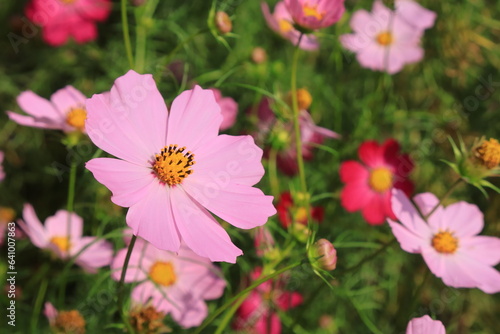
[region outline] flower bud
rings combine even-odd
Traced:
[[[227,13],[226,13],[222,11],[218,11],[215,16],[215,24],[219,33],[224,34],[226,34],[232,31],[232,22]]]
[[[330,271],[336,269],[337,259],[337,253],[332,243],[325,239],[319,239],[314,245],[311,249],[312,250],[311,259],[313,265],[325,270]]]
[[[266,50],[260,47],[255,47],[252,51],[251,58],[254,63],[259,64],[265,63],[267,59],[267,55]]]
[[[72,310],[68,311],[59,311],[57,316],[55,320],[53,328],[58,333],[63,333],[84,334],[85,332],[85,327],[86,323],[84,319],[80,313],[76,310]]]
[[[140,305],[133,308],[130,313],[130,323],[137,333],[146,333],[150,334],[161,333],[166,333],[171,332],[171,329],[164,325],[163,321],[165,317],[165,314],[156,310],[153,306],[149,305]]]

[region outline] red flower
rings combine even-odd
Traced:
[[[391,208],[391,191],[393,188],[402,189],[409,197],[413,189],[413,185],[408,176],[414,166],[412,161],[407,154],[400,154],[400,146],[394,139],[390,139],[380,146],[374,141],[366,141],[359,147],[358,154],[364,165],[356,161],[347,161],[342,163],[340,169],[340,175],[341,179],[346,185],[342,191],[341,196],[341,201],[342,205],[347,211],[351,212],[362,210],[362,215],[369,224],[374,225],[382,224],[387,217],[396,220]]]
[[[281,194],[280,199],[276,206],[278,212],[278,216],[280,221],[284,228],[288,228],[291,224],[294,219],[298,223],[306,225],[307,223],[307,215],[305,207],[299,207],[294,205],[294,201],[289,191]],[[318,222],[322,222],[324,215],[324,207],[311,207],[311,213],[312,219]]]

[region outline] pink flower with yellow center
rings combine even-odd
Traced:
[[[295,23],[305,29],[310,30],[315,30],[328,27],[339,21],[345,11],[344,0],[284,0],[285,3]]]
[[[357,59],[361,66],[374,70],[385,71],[391,74],[401,71],[404,65],[420,61],[424,55],[424,50],[420,47],[420,42],[423,35],[423,27],[429,27],[427,16],[420,11],[413,5],[401,4],[395,12],[391,11],[379,1],[375,1],[371,13],[364,10],[357,10],[352,17],[350,23],[354,33],[340,36],[340,41],[345,48],[355,53]],[[423,21],[415,19],[410,19],[412,11],[416,17],[421,17]],[[415,22],[425,22],[420,24]]]
[[[86,111],[85,104],[86,98],[82,93],[71,86],[68,86],[55,92],[51,97],[50,101],[47,100],[30,91],[26,91],[17,96],[17,100],[19,107],[29,115],[23,115],[9,111],[7,113],[10,119],[21,125],[40,128],[61,130],[65,132],[70,132],[77,131],[85,133],[85,127]]]
[[[363,164],[356,161],[347,161],[342,163],[340,169],[340,175],[341,179],[346,185],[343,189],[341,195],[341,204],[347,211],[352,212],[361,210],[364,218],[369,224],[374,225],[383,224],[387,217],[395,219],[394,213],[391,208],[391,190],[394,188],[401,189],[410,196],[414,186],[408,178],[409,174],[413,168],[413,164],[408,155],[399,153],[401,147],[394,139],[390,139],[381,145],[374,141],[366,141],[358,148],[358,154]]]
[[[97,36],[96,22],[106,20],[111,10],[111,0],[32,0],[27,6],[25,11],[28,18],[33,22],[41,26],[43,39],[49,44],[53,46],[59,46],[66,43],[71,36],[76,42],[80,44],[95,40]]]
[[[296,45],[299,40],[300,32],[293,27],[293,20],[283,0],[276,4],[273,14],[271,13],[268,4],[264,2],[260,4],[265,19],[269,27],[284,38],[289,40],[292,44]],[[314,51],[320,47],[316,37],[310,33],[302,37],[299,47],[304,50]]]
[[[210,88],[214,95],[215,99],[221,110],[221,112],[223,119],[220,127],[221,132],[230,128],[235,124],[238,111],[238,106],[237,102],[233,99],[229,97],[223,97],[220,90],[214,88]]]
[[[132,291],[132,303],[140,305],[151,305],[159,312],[171,315],[175,321],[185,328],[199,326],[206,317],[208,312],[205,300],[213,300],[222,296],[226,283],[217,267],[213,265],[209,259],[199,256],[182,244],[177,254],[168,251],[160,250],[142,239],[138,238],[133,249],[125,278],[125,283],[140,282]],[[128,249],[123,249],[118,252],[111,265],[113,279],[120,280],[123,263]]]
[[[409,322],[406,330],[406,334],[447,334],[444,326],[439,320],[434,320],[427,315],[418,318],[414,318]]]
[[[43,226],[31,205],[25,204],[23,212],[23,220],[19,220],[18,223],[34,245],[39,248],[49,250],[61,259],[66,260],[78,254],[84,247],[88,246],[85,250],[80,253],[74,262],[82,267],[85,271],[92,273],[97,272],[97,268],[103,267],[109,265],[111,261],[113,253],[112,245],[108,242],[104,240],[95,241],[97,237],[83,237],[83,222],[82,218],[75,214],[64,210],[57,211],[55,215],[47,218]]]
[[[402,249],[410,253],[420,253],[433,274],[441,278],[446,285],[458,288],[478,288],[487,293],[491,294],[500,292],[500,272],[493,267],[500,262],[500,238],[488,236],[478,236],[484,225],[482,212],[474,205],[462,201],[450,205],[445,208],[439,205],[439,200],[431,193],[418,194],[413,200],[418,207],[419,211],[401,190],[393,190],[392,207],[396,218],[387,220]],[[421,215],[430,215],[425,222]],[[395,221],[399,220],[400,224]]]
[[[196,253],[213,261],[235,262],[242,253],[231,241],[227,233],[206,209],[238,228],[249,229],[265,224],[269,216],[276,214],[271,196],[265,196],[262,191],[253,187],[262,177],[265,172],[261,162],[262,152],[250,136],[217,135],[223,118],[212,91],[202,89],[198,86],[181,94],[173,101],[170,114],[151,75],[140,75],[130,70],[126,75],[118,78],[109,93],[95,95],[86,103],[88,114],[86,129],[90,138],[101,149],[120,159],[99,158],[89,161],[86,166],[98,181],[110,189],[113,194],[111,200],[119,206],[130,207],[126,219],[134,234],[147,240],[160,249],[178,252],[182,241]]]

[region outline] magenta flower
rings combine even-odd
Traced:
[[[423,58],[424,51],[420,46],[420,41],[423,34],[423,30],[413,24],[413,21],[409,22],[404,18],[409,14],[405,9],[404,16],[397,11],[393,12],[383,5],[380,1],[376,1],[373,6],[371,13],[364,10],[359,10],[352,16],[350,24],[355,33],[340,36],[340,41],[345,48],[356,53],[356,57],[361,66],[374,70],[385,71],[391,74],[399,72],[406,64],[418,62]],[[403,5],[406,10],[408,7]]]
[[[81,44],[97,39],[97,34],[96,21],[104,21],[108,16],[111,10],[111,0],[32,0],[25,9],[26,16],[33,22],[41,26],[43,39],[49,44],[53,46],[59,46],[66,43],[70,37],[73,37],[77,43]]]
[[[345,11],[344,0],[284,0],[285,3],[295,23],[304,28],[310,30],[314,30],[324,28],[330,26],[339,21]]]
[[[21,125],[40,128],[61,130],[65,132],[80,131],[85,133],[85,126],[86,112],[85,105],[86,97],[72,86],[68,86],[55,92],[51,97],[50,101],[40,97],[31,91],[26,91],[22,93],[17,97],[17,101],[22,110],[28,114],[27,116],[9,111],[7,113],[10,119]]]
[[[271,14],[269,7],[267,3],[261,3],[261,8],[265,19],[269,27],[274,31],[284,38],[289,40],[294,45],[298,44],[300,33],[293,25],[293,20],[283,0],[276,4],[273,14]],[[316,37],[311,34],[307,34],[302,37],[299,47],[304,50],[312,51],[319,49],[319,44]]]
[[[439,320],[434,320],[427,315],[421,317],[412,319],[408,324],[406,331],[406,334],[447,334],[444,326]]]
[[[214,95],[216,101],[220,108],[223,119],[220,128],[220,132],[228,129],[234,125],[236,121],[236,119],[238,112],[238,105],[235,100],[229,97],[223,97],[220,90],[214,88],[210,88]]]
[[[500,262],[500,238],[476,235],[484,228],[483,215],[477,206],[464,202],[458,202],[445,207],[439,206],[425,222],[417,210],[402,191],[394,189],[392,199],[392,210],[401,224],[388,220],[393,232],[400,244],[402,249],[408,252],[421,254],[432,273],[441,278],[446,285],[458,288],[478,288],[489,294],[500,292],[500,273],[492,267]],[[426,216],[440,202],[432,193],[425,193],[414,196],[414,201],[419,207],[421,213]]]
[[[112,245],[108,242],[104,240],[95,241],[97,237],[82,237],[83,227],[83,222],[82,218],[75,214],[64,210],[57,211],[55,215],[47,218],[44,226],[39,220],[32,206],[26,203],[23,212],[23,220],[19,220],[18,223],[36,247],[49,250],[58,257],[65,260],[77,255],[85,246],[92,244],[82,251],[75,261],[81,267],[86,271],[90,273],[95,273],[97,268],[103,267],[109,265],[112,259],[113,252]]]
[[[5,177],[5,173],[3,167],[4,156],[4,152],[2,151],[0,151],[0,181],[2,181]]]
[[[205,300],[212,300],[221,297],[226,284],[219,269],[211,263],[209,259],[199,256],[182,244],[179,249],[177,255],[172,252],[157,249],[139,237],[132,252],[125,278],[125,282],[142,282],[132,290],[132,301],[136,304],[145,305],[149,302],[158,311],[166,314],[170,313],[175,321],[185,328],[199,326],[206,317],[208,312]],[[122,249],[117,254],[111,266],[113,270],[112,278],[119,281],[127,249]]]
[[[206,209],[238,228],[248,229],[263,225],[276,211],[272,203],[272,196],[265,196],[260,189],[252,187],[262,178],[264,171],[261,161],[262,150],[256,146],[251,136],[238,136],[218,135],[222,117],[212,92],[198,87],[184,92],[173,101],[170,115],[151,75],[140,75],[132,70],[125,75],[117,79],[109,94],[97,94],[87,101],[88,116],[86,126],[89,137],[98,147],[120,159],[99,158],[89,161],[86,166],[93,173],[95,178],[113,192],[112,201],[121,207],[130,207],[125,220],[137,235],[152,243],[156,248],[178,252],[182,240],[197,254],[215,261],[235,262],[242,253],[231,241],[227,233]]]

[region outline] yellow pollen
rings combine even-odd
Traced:
[[[500,164],[500,143],[495,139],[491,138],[490,140],[486,140],[482,142],[480,146],[476,148],[475,153],[476,158],[478,158],[481,163],[489,169],[492,169],[496,167]]]
[[[153,169],[156,175],[162,182],[172,186],[179,184],[189,175],[193,173],[191,166],[195,164],[194,155],[190,151],[186,151],[186,147],[179,148],[178,145],[170,145],[163,148],[160,154],[156,154]]]
[[[305,5],[303,8],[304,14],[309,17],[314,17],[318,20],[322,20],[324,16],[325,13],[323,12],[318,12],[317,7],[318,6],[313,6]]]
[[[12,208],[4,207],[0,207],[0,223],[5,223],[12,222],[15,217],[15,212]]]
[[[386,31],[381,33],[376,37],[376,39],[379,44],[383,46],[387,46],[393,43],[393,36],[391,32]]]
[[[58,315],[55,320],[54,327],[56,333],[64,333],[81,334],[85,334],[85,327],[86,323],[84,319],[80,313],[76,310],[69,311],[60,311]]]
[[[58,0],[61,2],[66,5],[71,4],[72,4],[78,0]]]
[[[59,250],[63,252],[67,252],[71,247],[71,244],[68,237],[56,236],[57,237],[52,237],[50,240],[51,243],[56,246]]]
[[[176,277],[173,266],[170,262],[163,262],[157,261],[159,262],[154,263],[149,273],[151,280],[160,285],[165,286],[170,286],[176,282]]]
[[[67,113],[66,118],[66,123],[70,125],[81,131],[83,131],[85,126],[85,122],[87,115],[86,111],[84,107],[75,107],[77,108],[73,108]]]
[[[293,29],[293,27],[291,23],[288,20],[282,19],[279,22],[279,28],[282,33],[287,33]]]
[[[441,253],[450,254],[455,252],[458,247],[458,239],[454,237],[453,237],[452,233],[451,233],[447,231],[443,231],[445,232],[440,232],[435,235],[434,236],[432,240],[432,245],[436,250],[437,252]]]
[[[298,207],[294,215],[295,221],[300,223],[303,222],[307,222],[307,211],[305,207]]]
[[[369,184],[372,189],[377,192],[384,192],[392,187],[392,179],[393,175],[391,171],[384,167],[380,167],[372,170],[369,178]]]

